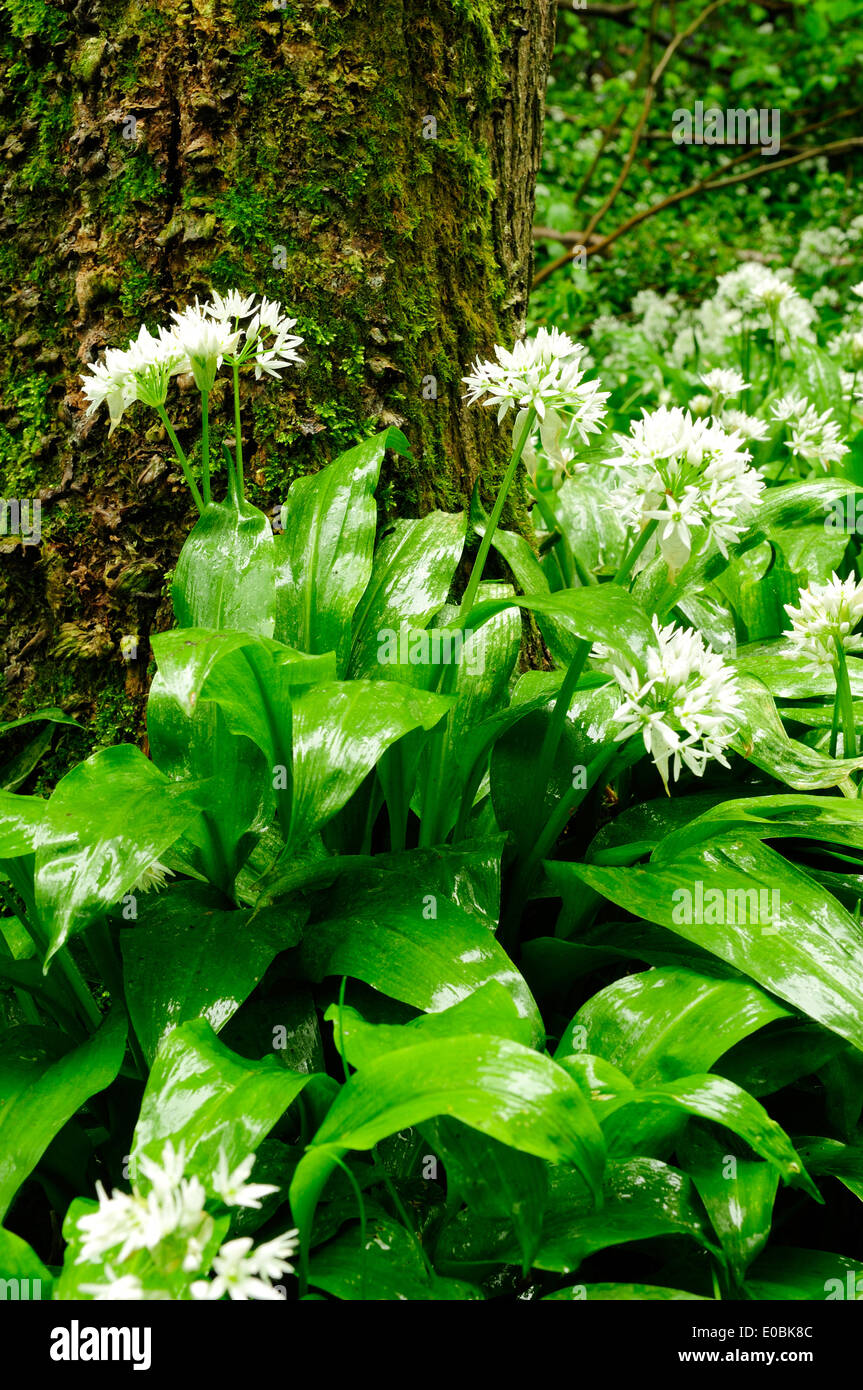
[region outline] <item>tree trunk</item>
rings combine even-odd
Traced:
[[[279,299],[298,320],[306,366],[247,394],[243,424],[249,497],[266,508],[283,498],[293,478],[313,470],[364,435],[397,423],[410,440],[416,463],[393,460],[378,494],[386,512],[410,515],[464,505],[478,476],[489,501],[508,449],[490,411],[462,409],[460,379],[475,356],[514,339],[524,319],[530,274],[534,185],[541,145],[544,88],[553,38],[554,0],[165,0],[152,5],[114,0],[6,0],[0,51],[3,72],[0,141],[7,171],[0,207],[4,290],[0,328],[7,350],[0,395],[0,497],[41,501],[41,544],[21,545],[0,535],[6,712],[54,702],[95,721],[76,751],[137,733],[147,666],[147,632],[169,623],[166,580],[192,518],[187,492],[156,416],[135,405],[109,442],[103,411],[86,422],[78,374],[106,345],[123,346],[142,321],[153,327],[189,298],[234,286]],[[173,389],[168,405],[182,441],[195,448],[198,396]],[[213,398],[213,433],[232,434],[226,398]],[[125,663],[119,639],[138,635],[137,659]]]

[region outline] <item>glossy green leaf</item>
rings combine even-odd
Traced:
[[[489,925],[442,893],[433,879],[424,881],[404,873],[371,871],[351,877],[332,901],[331,916],[306,927],[302,950],[304,969],[316,981],[332,975],[347,975],[361,980],[393,998],[431,1013],[440,1013],[467,998],[490,981],[497,981],[511,996],[521,1017],[529,1022],[534,1042],[544,1037],[541,1018],[524,979],[495,938]]]
[[[272,775],[260,748],[248,738],[231,733],[221,706],[209,699],[198,702],[190,719],[172,696],[166,694],[158,672],[151,685],[147,708],[147,724],[151,755],[156,766],[174,782],[205,783],[200,817],[193,820],[169,852],[170,866],[204,877],[223,892],[231,893],[237,875],[263,829],[272,798]]]
[[[790,699],[809,699],[821,695],[832,700],[835,693],[835,681],[829,670],[817,674],[803,669],[796,651],[784,640],[740,646],[734,662],[739,671],[761,682],[775,698]],[[852,656],[847,661],[853,695],[863,698],[863,659]]]
[[[657,846],[652,857],[654,862],[665,862],[690,847],[728,831],[743,831],[762,839],[806,838],[863,849],[863,803],[847,798],[783,794],[774,796],[763,796],[720,802],[668,835]]]
[[[556,1058],[582,1050],[604,1056],[638,1085],[709,1070],[717,1059],[738,1041],[776,1019],[790,1016],[788,1010],[748,980],[680,968],[662,968],[624,977],[590,997],[564,1035],[555,1054]]]
[[[822,1137],[803,1138],[796,1140],[797,1150],[810,1172],[815,1176],[830,1176],[836,1178],[859,1199],[863,1202],[863,1143],[845,1144],[839,1141]]]
[[[423,1261],[415,1239],[397,1222],[378,1217],[368,1232],[364,1245],[360,1245],[356,1227],[332,1240],[316,1252],[310,1264],[308,1283],[341,1300],[386,1301],[446,1301],[483,1298],[482,1291],[464,1282],[442,1278],[429,1271]]]
[[[0,1269],[2,1273],[4,1300],[42,1301],[52,1298],[53,1276],[25,1240],[15,1233],[0,1227]]]
[[[0,789],[0,859],[10,859],[34,853],[40,845],[61,843],[68,835],[61,822],[55,823],[48,801],[39,797],[20,795]]]
[[[860,1301],[863,1297],[863,1264],[843,1255],[819,1250],[777,1246],[766,1251],[751,1267],[745,1285],[747,1297],[761,1301],[784,1300],[825,1301]]]
[[[725,838],[691,849],[670,861],[625,869],[569,865],[569,872],[630,912],[646,917],[697,944],[755,980],[765,988],[863,1050],[863,930],[827,891],[768,847],[751,839]],[[779,894],[779,922],[743,922],[737,916],[749,916],[747,893]],[[682,920],[686,917],[712,917],[697,907],[710,890],[719,890],[723,921]],[[736,908],[746,902],[747,910],[742,914]]]
[[[10,1030],[0,1045],[0,1218],[4,1217],[17,1190],[38,1163],[51,1141],[89,1098],[106,1088],[115,1079],[123,1060],[126,1035],[126,1020],[115,1011],[86,1042],[65,1052],[62,1036],[47,1030],[24,1028]]]
[[[763,1249],[770,1235],[774,1204],[780,1176],[778,1168],[769,1162],[755,1162],[730,1154],[720,1139],[705,1131],[690,1129],[679,1151],[680,1162],[692,1179],[719,1238],[726,1259],[738,1284],[743,1278],[747,1268]],[[797,1152],[811,1173],[806,1156],[798,1146]]]
[[[434,511],[421,519],[400,521],[383,540],[376,551],[370,580],[354,615],[349,674],[355,677],[389,677],[410,681],[410,669],[380,664],[380,634],[388,631],[398,634],[402,628],[424,629],[446,602],[455,571],[463,549],[467,523],[465,514]]]
[[[423,844],[441,843],[456,821],[462,796],[475,768],[489,744],[481,727],[508,705],[509,682],[517,660],[521,639],[521,622],[512,608],[496,612],[478,631],[474,631],[468,619],[465,630],[472,634],[464,643],[461,662],[449,671],[441,687],[455,696],[445,723],[428,742],[420,765],[415,806],[423,823]],[[481,593],[499,592],[503,586],[482,585]]]
[[[171,592],[177,624],[181,628],[202,628],[237,631],[267,637],[273,637],[276,619],[275,546],[271,523],[262,512],[247,501],[230,497],[224,502],[207,506],[183,546],[175,569]]]
[[[447,697],[415,689],[401,683],[359,680],[344,682],[321,682],[294,699],[293,720],[293,802],[289,846],[300,845],[344,805],[386,749],[413,729],[431,730],[447,712],[451,701]]]
[[[351,1149],[369,1149],[386,1136],[441,1115],[449,1115],[505,1144],[549,1161],[570,1163],[593,1191],[600,1185],[605,1150],[596,1120],[576,1085],[551,1060],[508,1040],[479,1035],[437,1040],[382,1057],[356,1073],[342,1089],[298,1167],[291,1189],[291,1203],[295,1220],[307,1240],[316,1203],[338,1156]]]
[[[126,999],[137,1036],[147,1057],[152,1060],[166,1035],[184,1021],[204,1017],[218,1033],[259,982],[276,954],[298,943],[305,914],[303,907],[278,904],[257,912],[232,909],[222,896],[200,884],[181,882],[141,902],[135,927],[121,933]]]
[[[511,992],[495,979],[481,986],[461,1001],[441,1011],[423,1014],[402,1024],[371,1022],[358,1010],[348,1005],[332,1004],[324,1015],[325,1021],[332,1023],[334,1044],[353,1068],[361,1069],[373,1061],[394,1051],[438,1038],[480,1033],[509,1038],[526,1046],[532,1046],[536,1040],[530,1019],[524,1018]]]
[[[200,790],[170,781],[133,745],[116,745],[95,754],[78,765],[59,782],[50,799],[50,814],[54,827],[69,827],[63,844],[42,844],[36,855],[36,902],[41,918],[51,925],[46,965],[72,932],[79,931],[120,901],[146,871],[170,847],[200,812]]]
[[[628,1150],[637,1149],[640,1138],[638,1131],[639,1117],[630,1113],[633,1107],[666,1108],[677,1110],[724,1126],[746,1141],[755,1152],[772,1164],[787,1183],[801,1187],[818,1201],[820,1196],[786,1133],[754,1098],[724,1077],[703,1074],[676,1078],[670,1081],[626,1091],[603,1102],[599,1111],[610,1151],[620,1150],[614,1140],[623,1139]]]
[[[712,1245],[692,1182],[682,1173],[655,1158],[639,1157],[622,1162],[610,1161],[606,1167],[601,1204],[595,1204],[580,1175],[573,1168],[559,1167],[550,1172],[551,1188],[544,1215],[541,1245],[533,1261],[535,1268],[566,1274],[574,1273],[586,1257],[610,1247],[663,1236],[685,1236],[707,1249]],[[487,1272],[489,1266],[522,1262],[515,1238],[505,1222],[481,1222],[464,1214],[447,1228],[439,1242],[436,1259],[441,1269],[450,1274],[476,1278]]]
[[[216,1037],[207,1019],[199,1019],[179,1025],[164,1038],[150,1073],[133,1139],[132,1160],[145,1154],[160,1160],[164,1142],[171,1139],[175,1148],[183,1142],[190,1171],[213,1172],[222,1148],[232,1169],[243,1160],[269,1132],[309,1080],[309,1075],[287,1071],[271,1056],[259,1062],[248,1061],[225,1047]]]
[[[793,789],[802,792],[848,784],[849,774],[863,767],[863,757],[848,759],[835,759],[788,736],[778,715],[772,696],[757,680],[744,676],[739,683],[743,716],[732,744],[733,748],[747,759]]]
[[[521,1251],[523,1271],[528,1272],[540,1242],[543,1215],[547,1193],[547,1166],[540,1158],[508,1146],[449,1117],[439,1117],[422,1125],[422,1132],[442,1161],[446,1178],[448,1199],[458,1196],[479,1218],[510,1221]]]
[[[282,511],[283,535],[276,537],[278,616],[275,636],[289,645],[311,653],[337,652],[339,673],[344,673],[350,649],[352,616],[371,578],[376,516],[374,493],[387,447],[409,456],[408,443],[397,429],[388,429],[352,448],[315,475],[294,480]]]
[[[509,599],[492,598],[480,600],[467,619],[467,626],[476,631],[493,616],[508,607],[519,606],[539,615],[550,614],[559,619],[578,638],[607,645],[618,655],[640,669],[645,651],[655,640],[650,620],[641,604],[624,589],[614,585],[592,585],[584,588],[566,590],[547,595],[526,595]]]

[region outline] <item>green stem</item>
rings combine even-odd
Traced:
[[[115,1004],[119,1004],[121,1008],[126,1009],[126,1002],[122,968],[109,926],[105,918],[98,918],[85,933],[87,949]],[[149,1069],[133,1027],[130,1023],[128,1035],[129,1046],[141,1077],[146,1078]]]
[[[239,365],[234,361],[233,368],[234,409],[235,445],[237,484],[237,492],[239,503],[244,500],[243,456],[242,451],[240,397],[239,384]]]
[[[644,550],[656,530],[659,522],[652,518],[642,530],[627,554],[613,582],[618,585],[622,585],[626,583],[636,561]]]
[[[516,934],[522,910],[528,898],[539,867],[552,850],[571,816],[621,750],[615,745],[603,749],[585,768],[585,787],[571,786],[558,803],[538,836],[530,853],[518,868],[513,878],[504,915],[501,922],[501,943],[510,954],[516,943]]]
[[[558,530],[561,538],[560,547],[563,558],[564,581],[567,588],[575,588],[575,574],[582,585],[596,583],[595,578],[586,571],[571,548],[568,538],[558,523],[551,505],[538,489],[533,489],[533,495],[547,528],[550,533]]]
[[[98,1027],[101,1021],[101,1015],[84,980],[75,964],[67,947],[63,947],[55,956],[56,967],[63,978],[78,1008],[78,1013],[91,1030]],[[0,896],[12,914],[18,918],[28,933],[42,959],[46,957],[48,946],[47,939],[35,920],[28,914],[22,913],[4,886],[0,883]]]
[[[202,474],[203,498],[205,505],[209,505],[211,501],[209,436],[209,391],[202,391]]]
[[[536,417],[535,408],[529,407],[522,430],[503,479],[490,517],[486,525],[485,530],[460,607],[458,622],[463,620],[465,615],[471,611],[481,579],[487,557],[511,486]]]
[[[834,637],[837,655],[836,679],[837,683],[837,701],[841,715],[843,736],[843,757],[848,758],[856,757],[856,735],[853,699],[844,648],[840,638]]]
[[[188,460],[180,445],[172,425],[163,406],[156,406],[157,412],[165,428],[182,468],[186,482],[190,489],[196,506],[201,513],[204,508],[204,504],[196,483],[192,475]]]
[[[551,770],[558,750],[570,704],[591,649],[591,641],[580,639],[557,695],[540,750],[537,766],[535,788],[536,799],[534,808],[541,814],[550,780]]]
[[[829,748],[831,757],[836,759],[838,750],[838,738],[840,714],[840,706],[838,685],[834,697],[831,728],[830,743]]]

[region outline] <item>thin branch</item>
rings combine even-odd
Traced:
[[[666,48],[651,76],[646,91],[642,110],[631,141],[630,148],[619,176],[607,197],[592,217],[586,230],[588,239],[616,199],[631,170],[643,131],[646,125],[659,83],[668,65],[681,43],[691,36],[710,15],[731,0],[712,0],[686,29],[680,31]]]
[[[602,252],[632,228],[663,211],[701,192],[711,192],[775,172],[815,157],[838,153],[863,147],[863,137],[854,137],[810,148],[786,159],[724,178],[703,179],[667,197],[656,204],[633,215],[606,236],[594,239],[582,248],[586,257]],[[556,270],[571,261],[571,253],[567,253],[544,267],[533,277],[532,288],[536,288]],[[573,234],[558,234],[555,239],[562,240],[564,236]],[[729,161],[724,167],[739,161]]]

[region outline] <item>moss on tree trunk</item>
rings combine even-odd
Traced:
[[[135,406],[109,442],[103,415],[86,421],[78,374],[105,346],[122,344],[142,320],[153,326],[187,298],[236,285],[280,299],[297,318],[307,366],[251,393],[243,418],[250,498],[269,508],[283,498],[293,478],[315,469],[362,436],[397,423],[412,442],[416,462],[392,460],[378,495],[387,512],[408,515],[464,505],[477,478],[490,501],[508,449],[489,412],[462,409],[460,378],[475,355],[514,338],[527,309],[534,185],[541,144],[544,88],[552,41],[554,0],[161,0],[153,6],[117,0],[6,0],[0,44],[0,143],[6,168],[0,211],[4,362],[0,384],[0,497],[41,499],[42,544],[23,547],[0,537],[5,710],[59,703],[96,721],[75,751],[138,732],[148,659],[147,632],[169,623],[165,584],[192,516],[188,496],[159,422]],[[190,392],[172,402],[180,438],[195,443],[198,398]],[[136,633],[138,659],[124,662],[119,639]],[[214,430],[233,430],[216,392]]]

